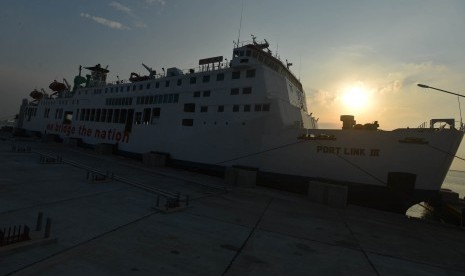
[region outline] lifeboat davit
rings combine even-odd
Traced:
[[[35,100],[41,100],[43,98],[44,94],[35,89],[30,93],[30,96]]]
[[[132,72],[130,75],[129,81],[133,82],[144,81],[151,79],[148,77],[150,76],[140,76],[139,74]]]
[[[52,90],[56,92],[60,92],[66,90],[67,86],[63,83],[57,82],[56,80],[50,84],[49,87]]]

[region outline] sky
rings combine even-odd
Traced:
[[[465,95],[465,0],[455,0],[250,0],[121,0],[117,1],[95,0],[3,0],[0,16],[0,119],[16,114],[22,99],[27,97],[33,89],[47,88],[52,81],[66,79],[71,83],[78,70],[79,65],[90,66],[100,63],[110,69],[109,80],[128,79],[131,72],[146,73],[141,62],[159,71],[163,68],[176,67],[185,69],[196,67],[199,59],[222,55],[229,59],[232,53],[233,42],[240,36],[241,41],[251,40],[251,33],[259,40],[267,39],[274,54],[293,63],[291,70],[301,81],[307,96],[308,108],[318,120],[320,128],[340,128],[339,115],[352,114],[359,124],[377,120],[382,130],[390,130],[400,127],[416,127],[433,118],[454,118],[460,122],[459,102],[465,108],[465,99],[417,87],[418,82]],[[453,169],[465,170],[465,161],[454,161]],[[458,155],[465,158],[465,145],[460,148]]]

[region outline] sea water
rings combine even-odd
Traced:
[[[448,189],[454,192],[458,193],[460,198],[464,199],[465,195],[465,171],[450,170],[447,174],[445,179],[442,185],[442,189]],[[411,207],[406,214],[407,216],[420,218],[437,220],[437,217],[430,208],[425,203],[421,203]]]

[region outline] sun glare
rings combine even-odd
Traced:
[[[364,88],[359,86],[352,86],[344,92],[343,97],[343,103],[348,107],[354,109],[361,109],[365,107],[368,103],[369,99],[368,91]]]

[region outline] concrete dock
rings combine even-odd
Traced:
[[[411,275],[465,275],[465,232],[463,228],[408,218],[404,216],[350,205],[345,208],[334,208],[312,202],[304,196],[258,187],[252,188],[226,187],[226,182],[222,179],[166,167],[154,168],[145,167],[141,162],[119,156],[97,154],[90,150],[70,147],[62,144],[27,141],[14,142],[20,148],[31,148],[31,152],[12,151],[12,140],[0,140],[0,229],[13,225],[26,224],[35,227],[38,211],[51,220],[50,242],[9,251],[0,249],[0,275]],[[155,208],[157,195],[150,190],[115,180],[99,183],[88,181],[85,169],[62,162],[46,164],[39,162],[40,153],[59,155],[65,161],[112,173],[116,176],[149,187],[189,196],[188,206],[173,212],[163,212]]]

